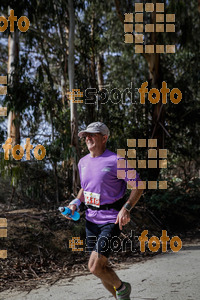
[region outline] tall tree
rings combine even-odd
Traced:
[[[78,175],[77,165],[78,159],[78,130],[77,113],[77,109],[76,104],[71,101],[70,102],[70,111],[71,133],[71,142],[74,152],[73,150],[74,155],[73,160],[73,193],[75,194],[77,193]],[[68,0],[69,22],[69,46],[68,67],[69,85],[69,89],[72,93],[72,89],[75,87],[74,80],[74,54],[75,56],[74,50],[75,28],[75,16],[74,9],[73,0]]]
[[[164,125],[164,108],[160,100],[158,103],[153,106],[152,111],[152,129],[151,136],[149,137],[157,139],[157,148],[164,148],[164,137],[165,131],[163,131]],[[149,78],[148,82],[149,82],[148,86],[154,88],[161,89],[162,77],[160,66],[160,54],[156,53],[142,53],[143,56],[147,62],[149,70]],[[119,0],[115,0],[115,4],[117,13],[121,22],[124,24],[124,19],[122,13],[121,14],[120,4]],[[150,36],[150,44],[154,45],[154,49],[157,41],[157,34],[153,31]],[[155,169],[151,169],[151,173],[153,177],[157,178],[159,174],[159,168]],[[155,28],[156,24],[156,16],[155,9],[154,11],[151,15],[151,19],[153,24]],[[157,0],[153,0],[154,6],[155,6],[158,1]],[[133,33],[133,40],[135,40],[135,36]]]
[[[19,79],[17,75],[17,67],[19,59],[19,36],[18,29],[14,28],[14,32],[9,32],[8,43],[8,81],[10,85],[11,85]],[[20,144],[20,119],[19,112],[11,111],[10,110],[8,117],[8,131],[7,133],[9,138],[12,138],[12,143],[13,145]],[[8,10],[10,15],[10,7]]]

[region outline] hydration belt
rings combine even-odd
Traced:
[[[91,205],[85,205],[82,201],[82,203],[79,208],[80,208],[80,211],[83,211],[88,209],[97,210],[107,210],[114,209],[118,211],[120,211],[123,206],[126,202],[127,201],[125,197],[122,198],[111,204],[108,204],[100,205],[100,207],[95,207]]]

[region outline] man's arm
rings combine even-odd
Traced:
[[[126,203],[129,203],[131,205],[131,209],[134,207],[139,200],[143,192],[143,189],[134,189],[136,190],[132,190],[128,200]]]
[[[122,230],[122,226],[126,225],[130,220],[130,212],[123,206],[121,210],[119,212],[117,216],[117,218],[115,224],[119,223],[119,227],[121,231]],[[127,203],[131,206],[131,210],[134,207],[140,198],[143,192],[143,189],[134,189],[136,190],[132,190],[128,200],[126,203]]]
[[[84,198],[83,189],[82,187],[79,192],[78,193],[78,194],[76,198],[78,199],[82,202],[84,202]]]
[[[79,191],[77,196],[76,199],[78,199],[82,202],[84,202],[84,196],[83,191],[84,191],[82,187]],[[72,215],[74,215],[75,210],[76,212],[77,206],[76,204],[69,204],[68,206],[72,211]],[[66,218],[71,220],[71,218],[70,218],[66,216],[65,215]]]
[[[84,191],[82,187],[79,191],[77,196],[76,199],[78,199],[82,202],[84,202],[84,196],[83,191]],[[68,202],[68,200],[64,201],[67,202]]]

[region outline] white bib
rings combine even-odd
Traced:
[[[100,207],[100,194],[87,191],[84,191],[85,204],[87,205],[91,205],[95,207]]]

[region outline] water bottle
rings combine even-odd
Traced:
[[[73,216],[72,214],[72,210],[70,208],[66,207],[59,207],[58,209],[62,214],[67,216],[71,218],[71,219],[75,221],[79,220],[80,216],[80,214],[76,211],[75,211]]]

